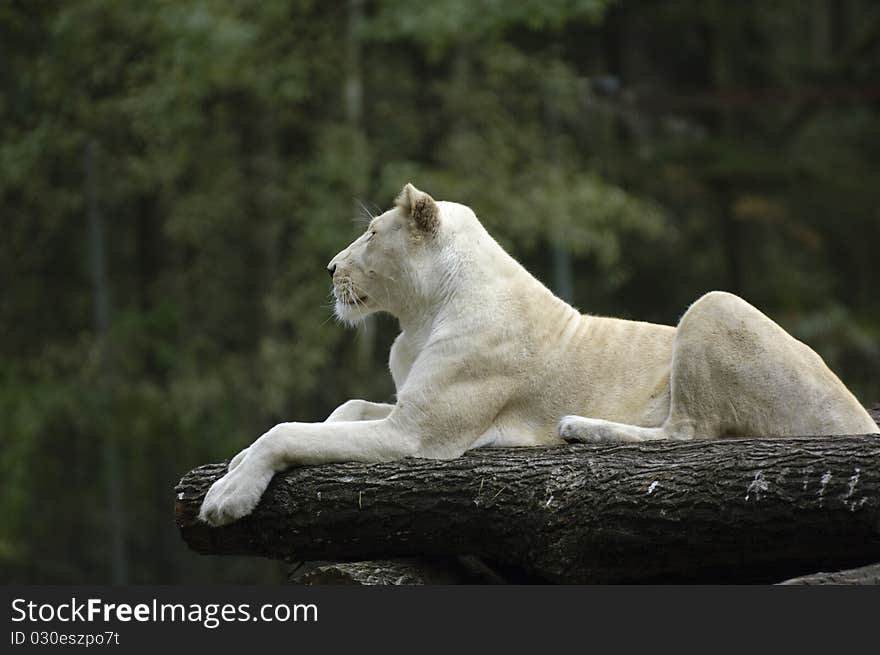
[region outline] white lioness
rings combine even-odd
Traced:
[[[617,442],[745,436],[822,435],[872,433],[878,428],[865,410],[817,354],[741,298],[724,292],[708,292],[689,308],[676,327],[584,315],[556,297],[498,245],[468,207],[450,202],[437,202],[408,183],[397,199],[395,207],[372,221],[367,231],[330,261],[337,315],[351,324],[376,311],[387,311],[399,319],[402,331],[391,348],[389,365],[397,391],[396,405],[356,400],[345,401],[324,423],[285,423],[275,426],[232,460],[227,474],[211,487],[201,507],[200,518],[216,526],[228,523],[252,512],[274,473],[293,465],[349,461],[378,462],[408,457],[455,458],[470,449],[485,446],[534,446],[572,441]]]

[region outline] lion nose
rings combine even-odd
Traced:
[[[327,266],[327,268],[328,272],[332,279],[333,275],[334,276],[336,268],[337,268],[336,264],[332,263]]]

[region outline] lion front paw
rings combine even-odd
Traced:
[[[233,522],[251,513],[257,505],[273,475],[272,469],[259,469],[241,464],[213,484],[206,495],[199,513],[199,519],[213,526],[222,526]]]
[[[230,472],[239,466],[242,462],[248,453],[250,449],[249,448],[245,448],[234,456],[228,465],[228,471]]]

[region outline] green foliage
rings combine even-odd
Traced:
[[[261,563],[205,560],[187,552],[176,536],[170,511],[172,485],[192,465],[230,456],[280,419],[321,420],[340,401],[358,395],[387,401],[394,391],[384,362],[396,325],[381,318],[372,332],[346,330],[332,319],[324,266],[360,229],[356,215],[388,206],[405,181],[472,206],[491,231],[540,278],[556,286],[553,257],[569,252],[576,304],[586,311],[674,323],[694,297],[716,287],[740,292],[816,347],[865,402],[880,397],[880,311],[876,302],[880,128],[875,97],[865,90],[878,73],[880,11],[869,1],[744,3],[626,0],[439,0],[435,2],[274,0],[249,3],[226,0],[130,2],[0,2],[0,326],[0,515],[0,580],[26,582],[101,582],[109,579],[109,451],[118,452],[130,582],[278,580],[280,567]],[[89,142],[96,145],[97,204],[107,245],[111,314],[107,334],[96,329],[84,153]]]

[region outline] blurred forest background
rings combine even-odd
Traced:
[[[1,1],[0,22],[0,581],[58,583],[268,582],[284,580],[284,566],[266,561],[200,557],[186,550],[173,524],[173,484],[194,465],[229,457],[279,420],[320,420],[347,397],[389,400],[393,390],[385,359],[397,325],[383,316],[355,333],[332,321],[325,263],[363,229],[356,217],[388,208],[404,182],[473,207],[492,233],[540,279],[586,312],[673,323],[700,293],[721,288],[741,294],[817,349],[867,405],[880,398],[880,309],[876,250],[880,233],[880,6],[875,0],[436,0],[148,0]]]

